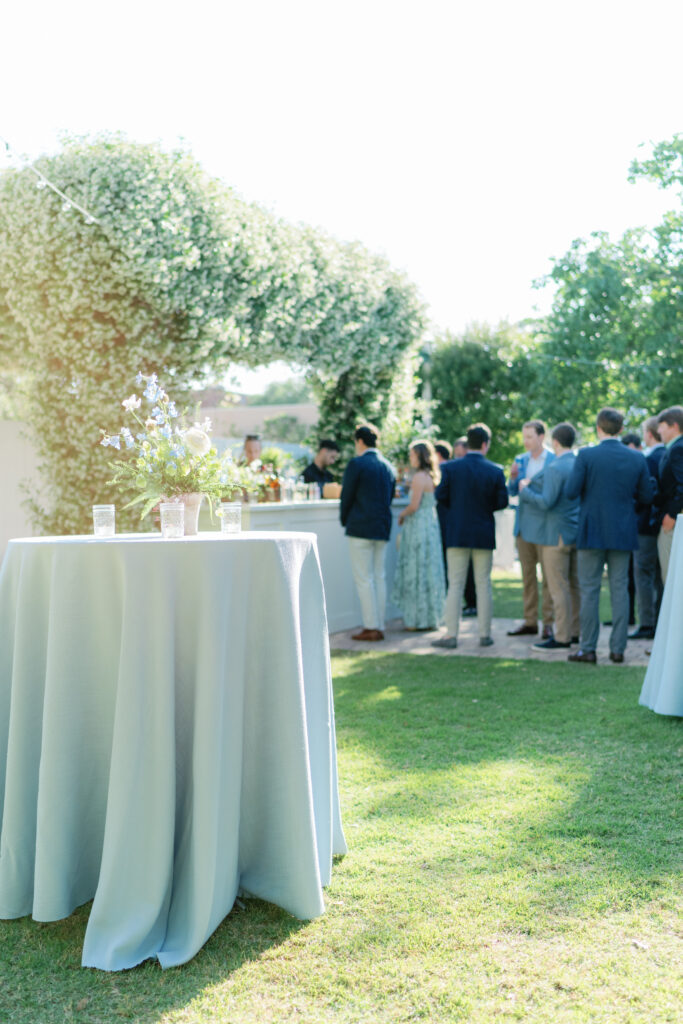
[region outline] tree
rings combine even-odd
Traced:
[[[525,331],[504,323],[495,328],[476,323],[457,336],[447,332],[437,340],[429,365],[429,377],[435,406],[434,417],[438,424],[440,436],[452,442],[474,422],[485,422],[490,428],[493,436],[491,454],[496,461],[507,463],[519,449],[522,422],[539,414],[527,398],[532,371],[525,355],[532,340]]]
[[[667,214],[662,224],[650,232],[640,228],[628,231],[616,242],[604,233],[595,233],[587,240],[576,240],[565,255],[555,260],[551,273],[538,284],[556,287],[551,313],[538,325],[537,346],[530,357],[538,369],[536,386],[543,411],[553,419],[566,418],[591,427],[598,409],[606,403],[627,409],[635,419],[681,400],[683,385],[683,208]],[[663,187],[679,186],[679,199],[683,198],[683,136],[676,136],[672,142],[655,145],[652,159],[632,163],[630,179],[649,178]]]
[[[297,404],[311,401],[312,397],[310,385],[305,379],[296,378],[271,382],[261,394],[249,396],[246,403],[250,405],[273,404]]]

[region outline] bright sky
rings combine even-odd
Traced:
[[[207,0],[121,0],[116,5],[38,0],[2,11],[3,51],[0,69],[0,133],[16,151],[31,157],[58,149],[58,134],[121,130],[133,139],[174,145],[181,137],[201,164],[245,196],[289,220],[306,222],[382,253],[417,284],[436,327],[460,331],[470,322],[529,317],[540,300],[531,285],[576,238],[603,229],[616,236],[629,227],[655,224],[675,200],[650,184],[628,185],[627,168],[641,145],[683,132],[681,69],[683,5],[679,0],[478,0],[224,0],[219,6]]]

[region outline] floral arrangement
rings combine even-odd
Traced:
[[[141,519],[164,498],[173,498],[182,494],[199,493],[206,495],[212,505],[223,499],[230,500],[256,485],[248,468],[238,466],[227,451],[221,458],[208,435],[212,425],[209,420],[186,427],[174,403],[160,385],[156,374],[146,375],[138,373],[136,383],[138,387],[145,385],[141,398],[133,394],[121,403],[138,428],[135,433],[125,425],[114,435],[102,430],[101,445],[123,452],[121,459],[109,463],[115,474],[110,482],[126,492],[137,491],[137,496],[123,508],[142,503]],[[141,411],[144,397],[150,408],[145,417]]]

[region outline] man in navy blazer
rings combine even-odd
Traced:
[[[447,553],[449,586],[445,610],[446,636],[432,642],[433,647],[457,648],[461,604],[470,558],[474,568],[480,646],[491,645],[492,597],[491,579],[492,553],[496,545],[494,512],[508,506],[508,496],[504,474],[501,467],[487,460],[486,456],[491,440],[491,432],[485,424],[475,424],[467,430],[468,451],[464,457],[444,463],[441,468],[441,481],[435,492],[437,501],[444,507],[443,528]]]
[[[370,424],[363,424],[356,428],[354,436],[356,455],[347,465],[343,478],[340,505],[340,518],[348,536],[351,567],[361,606],[363,629],[351,638],[355,640],[376,641],[384,639],[384,622],[386,602],[385,551],[392,527],[391,505],[395,490],[395,474],[392,467],[377,450],[379,435],[377,429]]]
[[[595,663],[600,624],[599,615],[599,599],[603,568],[607,563],[612,609],[612,629],[610,637],[610,660],[623,663],[627,640],[629,609],[628,572],[630,553],[638,549],[638,528],[635,502],[645,504],[652,500],[654,488],[643,454],[621,444],[617,438],[623,426],[623,414],[607,406],[598,413],[596,429],[599,444],[579,450],[566,490],[567,498],[581,498],[577,544],[579,582],[581,598],[581,646],[578,652],[569,655],[569,661]]]
[[[661,526],[658,537],[658,550],[663,580],[666,581],[673,540],[673,532],[676,525],[676,516],[683,511],[683,406],[672,406],[658,415],[658,428],[666,448],[659,465],[659,492],[655,501],[662,513]]]
[[[634,572],[635,592],[638,608],[639,627],[629,635],[628,639],[653,639],[663,591],[663,586],[657,548],[657,539],[661,524],[662,515],[655,504],[637,507],[639,548],[634,554]],[[658,428],[657,416],[652,416],[643,423],[643,440],[648,451],[645,457],[649,471],[656,488],[659,480],[659,465],[665,450]]]

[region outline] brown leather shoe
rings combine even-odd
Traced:
[[[515,629],[508,631],[506,635],[510,636],[538,635],[538,628],[534,626],[526,624],[523,625]]]
[[[384,635],[382,631],[375,629],[367,629],[363,628],[359,633],[352,635],[351,639],[357,641],[365,641],[374,642],[384,640]]]
[[[615,663],[624,663],[624,654],[622,653],[610,652],[609,655],[610,660]]]
[[[586,651],[580,650],[568,656],[568,661],[575,662],[591,663],[594,664],[597,662],[596,652],[592,651]]]

